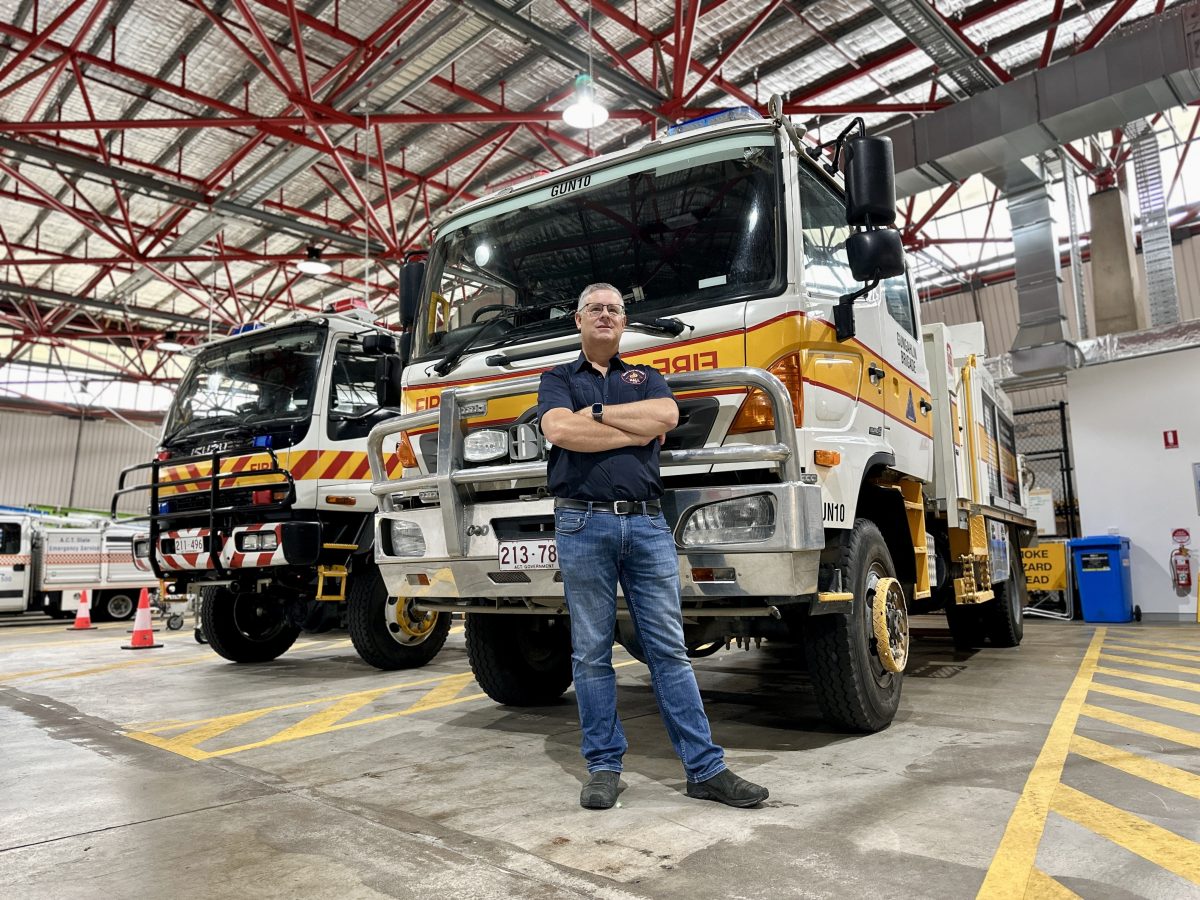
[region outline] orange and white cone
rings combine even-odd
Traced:
[[[139,597],[138,607],[135,615],[133,632],[129,644],[123,645],[122,649],[128,650],[158,648],[164,645],[155,641],[152,628],[148,589],[142,588]]]
[[[86,589],[80,592],[79,603],[75,620],[72,626],[65,629],[69,631],[88,630],[95,630],[97,627],[92,624],[90,616],[89,591]]]

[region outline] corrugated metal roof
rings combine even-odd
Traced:
[[[427,241],[426,216],[522,174],[555,167],[650,136],[646,106],[621,94],[619,84],[662,93],[659,124],[681,112],[668,96],[677,37],[674,0],[606,0],[592,10],[596,41],[579,26],[590,14],[585,0],[358,0],[297,2],[303,69],[285,0],[207,0],[206,7],[148,0],[82,4],[59,24],[69,0],[42,0],[33,8],[20,0],[0,0],[0,163],[11,171],[0,171],[0,282],[0,358],[55,366],[70,352],[72,363],[154,381],[172,377],[176,366],[155,356],[151,339],[167,325],[150,310],[192,317],[221,329],[230,320],[319,302],[331,293],[362,290],[361,278],[370,271],[372,303],[391,305],[398,259]],[[731,106],[776,94],[811,105],[908,103],[948,99],[929,58],[870,0],[781,0],[747,40],[742,37],[768,3],[707,0],[697,18],[682,98],[731,46],[739,45],[687,107]],[[1053,0],[978,2],[939,0],[934,8],[1010,73],[1025,71],[1041,56],[1055,6]],[[558,120],[578,65],[564,60],[561,47],[592,51],[592,66],[610,80],[597,93],[609,108],[633,110],[644,118],[613,118],[591,133],[574,132]],[[934,238],[982,236],[987,187],[969,184],[924,229]],[[1067,3],[1052,46],[1063,54],[1092,32],[1111,4],[1100,0]],[[131,306],[123,315],[84,305],[63,323],[58,301],[30,298],[30,288]],[[292,264],[312,242],[336,259],[330,276],[298,279]],[[952,269],[978,263],[980,246],[928,249],[924,265]],[[797,117],[827,137],[844,125],[849,116],[803,111]],[[22,122],[101,122],[101,142],[91,129],[20,131]],[[143,127],[148,120],[236,119],[227,126]],[[1159,125],[1174,127],[1171,144],[1180,144],[1192,121],[1174,113]],[[505,120],[505,111],[532,112],[549,107],[546,122]],[[1156,0],[1137,0],[1122,21],[1154,13]],[[869,127],[897,120],[896,113],[864,112]],[[988,234],[1007,234],[1005,216],[997,209]],[[407,121],[395,117],[430,113],[449,120]],[[371,131],[343,116],[373,116]],[[914,220],[933,200],[925,196],[914,201]],[[517,24],[500,27],[491,20],[512,12]],[[315,89],[312,103],[303,96],[303,74]],[[385,190],[375,128],[387,166]],[[16,267],[16,260],[54,260]],[[369,75],[348,77],[365,64]]]

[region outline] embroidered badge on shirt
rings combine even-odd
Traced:
[[[632,369],[624,372],[621,375],[622,380],[628,384],[635,385],[643,383],[647,378],[646,374],[639,370]]]

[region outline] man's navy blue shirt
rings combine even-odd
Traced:
[[[590,453],[551,447],[548,463],[549,489],[553,496],[587,501],[650,500],[660,498],[664,492],[659,469],[659,442],[653,439],[649,444]],[[653,366],[628,365],[617,356],[611,358],[607,375],[603,376],[582,354],[574,361],[557,366],[542,375],[538,400],[539,418],[554,408],[564,408],[573,413],[596,403],[612,405],[673,396],[662,375]]]

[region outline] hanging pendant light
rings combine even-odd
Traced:
[[[609,115],[607,109],[596,100],[595,85],[592,76],[592,4],[589,0],[587,25],[588,35],[587,52],[588,72],[577,76],[574,83],[574,96],[572,102],[563,111],[562,116],[565,124],[578,129],[588,129],[596,127],[607,121]]]
[[[185,349],[184,344],[179,341],[177,332],[171,331],[166,331],[163,335],[161,339],[157,341],[155,348],[160,352],[169,353],[180,352]]]
[[[321,252],[319,248],[315,246],[308,246],[306,252],[306,258],[296,264],[297,269],[301,272],[308,275],[323,275],[329,273],[333,268],[321,259]]]
[[[599,126],[608,120],[608,110],[595,100],[595,87],[590,75],[581,73],[575,80],[575,91],[572,103],[563,110],[563,120],[569,126],[580,129],[587,129]]]

